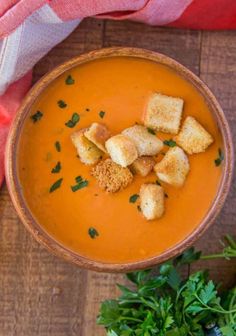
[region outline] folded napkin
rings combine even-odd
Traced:
[[[64,39],[76,28],[83,18],[93,16],[100,18],[108,18],[116,20],[128,19],[142,22],[152,25],[162,25],[198,29],[236,29],[236,0],[230,0],[118,0],[0,0],[0,186],[4,176],[4,149],[7,135],[11,121],[20,103],[30,86],[31,78],[30,68],[53,47]]]

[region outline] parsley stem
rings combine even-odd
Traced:
[[[127,320],[137,322],[144,322],[141,320],[136,318],[128,317],[120,317],[119,320]]]
[[[228,251],[230,252],[215,254],[209,255],[205,255],[201,256],[202,261],[203,260],[207,260],[221,258],[227,258],[225,259],[229,258],[227,259],[234,257],[236,257],[236,254],[233,250],[232,252]]]
[[[231,314],[236,312],[236,309],[230,310],[226,310],[221,307],[220,308],[222,309],[218,309],[210,307],[202,301],[198,295],[196,294],[194,295],[197,299],[205,308],[205,309],[203,307],[203,310],[208,310],[218,313],[223,314]]]

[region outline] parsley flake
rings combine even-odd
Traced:
[[[67,105],[63,100],[59,100],[57,103],[60,108],[62,109],[67,107]]]
[[[76,82],[75,81],[71,75],[68,75],[65,81],[65,84],[68,85],[72,85]]]
[[[30,117],[33,122],[34,123],[35,123],[41,119],[43,115],[43,113],[42,112],[38,110],[35,114],[31,115]]]
[[[72,186],[71,185],[71,189],[74,193],[75,192],[79,190],[88,186],[89,182],[88,180],[82,180],[84,179],[80,176],[78,176],[75,178],[76,184]]]
[[[61,169],[61,163],[59,162],[58,161],[56,165],[51,171],[51,173],[59,173]]]
[[[105,115],[105,112],[104,111],[100,111],[99,114],[100,118],[102,118],[103,119]]]
[[[94,239],[99,236],[99,234],[97,230],[95,228],[91,227],[88,229],[88,233],[92,239]]]
[[[130,196],[129,201],[131,203],[135,203],[139,197],[139,195],[137,194],[132,194],[134,195]]]
[[[153,129],[148,127],[147,130],[150,134],[155,135],[156,135],[155,131]]]
[[[63,178],[61,178],[54,183],[53,184],[50,188],[49,191],[51,194],[53,192],[60,187],[63,180]]]
[[[55,144],[54,144],[57,151],[57,152],[61,152],[61,146],[59,141],[56,141]]]
[[[214,160],[215,164],[216,167],[220,166],[224,159],[224,154],[221,149],[220,147],[218,150],[218,155],[219,155],[217,159]]]
[[[176,142],[172,139],[168,139],[170,140],[165,140],[163,141],[164,145],[171,147],[175,147],[176,146]]]
[[[70,128],[72,128],[78,123],[80,119],[80,115],[79,114],[75,112],[75,114],[74,112],[70,120],[65,123],[66,126]]]

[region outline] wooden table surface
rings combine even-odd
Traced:
[[[103,274],[82,270],[51,255],[33,239],[20,222],[14,210],[5,185],[0,192],[0,336],[94,336],[105,335],[104,330],[96,325],[96,318],[100,301],[106,298],[114,297],[118,292],[115,287],[115,283],[124,281],[124,275]],[[93,19],[87,19],[63,42],[56,47],[35,66],[34,73],[34,82],[58,64],[72,57],[91,50],[111,46],[132,46],[150,49],[166,54],[176,59],[202,78],[210,87],[220,102],[226,114],[232,130],[234,141],[236,137],[236,33],[232,31],[214,32],[207,32],[150,27],[139,23],[126,22],[100,21]],[[215,251],[220,248],[219,239],[226,233],[236,234],[236,179],[234,174],[234,182],[224,207],[215,224],[196,245],[206,252]],[[202,266],[210,268],[212,277],[217,280],[224,280],[226,285],[230,286],[235,280],[236,271],[235,262],[219,261],[197,263],[194,268]]]

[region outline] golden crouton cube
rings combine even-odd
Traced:
[[[140,189],[140,207],[142,212],[144,216],[147,220],[151,220],[159,218],[164,214],[164,191],[162,187],[158,185],[154,184],[143,184]]]
[[[144,116],[144,125],[148,127],[152,128],[158,131],[161,131],[166,133],[177,134],[179,130],[182,114],[184,101],[180,98],[167,96],[159,93],[154,93],[149,99]]]
[[[109,158],[105,160],[100,162],[93,168],[92,169],[91,173],[97,180],[100,187],[105,190],[109,192],[113,193],[125,188],[132,182],[133,178],[133,176],[129,169],[127,168],[122,167],[114,162]]]
[[[156,163],[156,162],[153,157],[147,156],[141,156],[143,157],[138,157],[132,164],[130,167],[132,172],[136,173],[144,177],[148,175],[153,169]]]
[[[106,140],[108,140],[111,135],[109,131],[105,125],[104,124],[96,123],[92,123],[90,127],[85,131],[84,136],[93,143],[101,150],[104,152],[106,152],[105,145]]]
[[[159,139],[153,134],[150,133],[147,129],[147,128],[141,125],[135,125],[122,131],[122,135],[123,134],[130,138],[134,143],[135,144],[138,151],[138,155],[141,156],[146,155],[151,156],[155,155],[161,151],[163,147],[163,142]]]
[[[154,170],[160,180],[176,187],[181,187],[184,183],[187,175],[190,169],[188,158],[186,154],[184,152],[180,147],[176,146],[168,150],[168,151],[164,157],[160,162],[155,165]]]
[[[203,127],[196,119],[190,116],[188,116],[185,120],[180,131],[180,132],[174,139],[178,145],[182,147],[188,154],[192,154],[197,153],[204,152],[210,144],[212,144],[214,140],[213,138]]]
[[[81,129],[81,130],[74,132],[71,136],[72,143],[73,143],[77,150],[78,155],[80,159],[83,163],[87,165],[91,165],[97,163],[102,157],[103,152],[95,145],[84,136],[86,129]]]
[[[133,141],[128,137],[122,134],[119,134],[112,137],[106,141],[105,146],[112,160],[123,167],[127,167],[128,165],[132,164],[134,160],[138,157],[138,153],[135,145]]]

